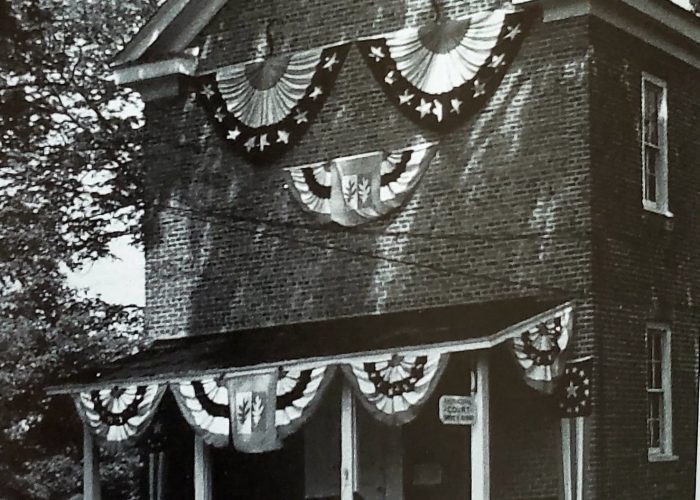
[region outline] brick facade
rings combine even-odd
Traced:
[[[596,354],[595,413],[589,420],[590,452],[588,486],[591,498],[689,498],[693,486],[697,361],[700,290],[700,231],[693,217],[700,202],[700,175],[693,160],[700,156],[696,130],[700,95],[689,68],[596,19],[585,16],[535,25],[491,101],[469,123],[446,135],[425,132],[402,117],[382,92],[354,46],[320,115],[297,147],[270,167],[253,168],[229,150],[216,135],[203,111],[183,95],[149,102],[146,107],[147,197],[147,327],[159,337],[228,333],[247,328],[482,301],[526,295],[567,296],[576,301],[575,355]],[[266,22],[275,17],[276,52],[292,52],[417,25],[432,17],[430,2],[412,0],[304,1],[229,2],[191,45],[201,47],[201,71],[261,56]],[[385,221],[353,230],[318,225],[302,212],[286,186],[281,169],[364,152],[396,149],[425,141],[439,141],[438,154],[409,203]],[[493,390],[493,499],[541,499],[554,497],[559,489],[557,417],[538,394],[518,382],[510,359],[495,351]],[[640,200],[639,87],[642,69],[656,74],[669,82],[671,193],[672,220],[643,211]],[[648,464],[646,456],[644,369],[644,321],[665,314],[673,329],[675,463]],[[443,1],[445,14],[451,17],[499,5],[495,0],[469,1]]]

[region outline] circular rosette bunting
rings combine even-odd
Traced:
[[[539,391],[549,393],[553,393],[556,380],[565,372],[565,353],[572,333],[573,315],[572,308],[567,308],[523,331],[511,341],[512,350],[519,365],[522,369],[525,382],[530,386]]]
[[[353,362],[343,366],[343,370],[355,389],[358,398],[368,411],[380,421],[392,425],[402,425],[414,419],[423,405],[431,395],[447,363],[448,354],[432,354],[421,356],[393,354],[375,362]]]
[[[213,74],[206,74],[192,79],[192,98],[198,100],[212,120],[220,136],[236,151],[253,164],[260,165],[271,163],[285,153],[301,138],[320,111],[333,86],[351,45],[346,43],[328,47],[315,49],[290,55],[281,55],[270,57],[263,61],[243,63],[218,69]]]
[[[187,382],[175,382],[170,384],[171,391],[184,417],[196,433],[207,443],[216,447],[226,447],[230,442],[230,418],[228,389],[222,377],[208,378]]]
[[[335,366],[326,366],[305,370],[289,368],[280,368],[276,389],[276,403],[275,424],[280,438],[285,438],[298,430],[314,412],[319,403],[335,372]]]
[[[522,9],[502,9],[477,13],[462,19],[432,21],[419,28],[408,28],[382,36],[367,38],[356,42],[372,73],[391,101],[410,119],[422,127],[438,131],[450,131],[463,123],[484,105],[499,85],[508,67],[517,53],[524,37],[535,17],[536,8]]]
[[[435,142],[411,147],[389,153],[375,152],[347,157],[338,158],[330,162],[291,168],[286,170],[292,194],[306,211],[313,214],[322,222],[332,221],[340,225],[350,227],[374,221],[385,216],[405,203],[414,191],[435,156],[437,150]]]
[[[154,416],[165,389],[164,385],[153,384],[136,386],[116,387],[80,393],[74,396],[76,407],[81,418],[91,431],[105,447],[112,450],[132,445],[144,433]]]

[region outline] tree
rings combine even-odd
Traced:
[[[139,350],[147,341],[142,334],[140,310],[134,307],[114,306],[84,295],[66,285],[65,271],[107,254],[110,240],[127,234],[140,242],[142,206],[140,151],[137,130],[142,124],[139,97],[125,89],[118,89],[106,79],[109,60],[154,10],[155,1],[125,0],[118,2],[55,0],[0,0],[0,498],[64,498],[77,491],[80,469],[80,426],[67,398],[49,398],[43,388],[88,363],[103,361]],[[133,481],[123,481],[128,487],[109,493],[109,499],[127,496]],[[111,467],[111,473],[126,467],[124,460]]]

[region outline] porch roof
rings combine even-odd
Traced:
[[[109,365],[84,370],[47,389],[49,393],[67,393],[116,385],[184,380],[211,374],[251,372],[292,363],[309,367],[350,358],[396,351],[407,352],[434,349],[458,351],[489,348],[512,336],[512,331],[522,331],[524,324],[540,321],[542,316],[569,305],[565,300],[530,296],[496,301],[447,306],[266,327],[216,334],[158,340],[150,348],[135,355],[120,359]]]

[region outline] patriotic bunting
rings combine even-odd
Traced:
[[[298,430],[313,413],[335,372],[335,367],[320,367],[307,370],[289,369],[280,369],[276,389],[276,405],[275,424],[280,438],[286,437]]]
[[[562,418],[572,418],[586,416],[590,415],[592,409],[591,404],[592,357],[581,359],[567,363],[564,373],[558,387],[558,404]]]
[[[565,366],[564,353],[570,340],[573,324],[573,313],[572,308],[568,307],[532,327],[526,329],[511,341],[511,346],[518,363],[523,370],[525,382],[530,386],[542,392],[551,393],[554,389],[554,384],[557,378],[563,374]]]
[[[387,157],[382,151],[335,159],[329,163],[319,163],[307,166],[288,169],[287,173],[292,193],[306,211],[311,212],[324,222],[332,221],[343,226],[354,226],[373,221],[385,216],[403,204],[415,189],[436,154],[436,143],[431,143],[408,148],[391,153]]]
[[[82,392],[74,396],[77,410],[83,421],[105,447],[112,450],[133,444],[144,432],[153,418],[166,386],[154,384],[136,386],[116,387],[88,392]]]
[[[356,42],[374,76],[392,102],[410,119],[422,127],[438,131],[451,131],[465,121],[484,105],[499,85],[508,67],[517,53],[523,39],[534,19],[534,9],[520,10],[498,10],[478,13],[462,19],[432,21],[420,28],[408,28],[386,35],[366,39]]]
[[[280,448],[275,425],[276,411],[276,391],[278,370],[271,370],[264,373],[232,378],[227,380],[232,440],[235,448],[241,452],[250,453],[260,453]]]
[[[369,363],[355,362],[343,366],[344,371],[356,390],[357,397],[373,416],[382,422],[392,425],[401,425],[409,422],[417,416],[419,410],[431,395],[447,363],[448,354],[433,354],[425,356],[407,356],[395,354],[386,356],[383,360]]]
[[[223,379],[219,378],[209,378],[187,382],[178,382],[170,384],[171,391],[184,417],[196,433],[203,438],[206,443],[216,447],[226,447],[230,441],[229,401],[228,390]]]
[[[561,415],[560,427],[561,434],[564,500],[584,500],[586,496],[586,474],[588,457],[587,448],[587,426],[586,417],[591,414],[592,378],[591,379],[593,362],[592,356],[567,363],[566,368],[559,385],[557,395],[558,405]]]
[[[320,111],[335,82],[336,78],[349,50],[350,44],[346,43],[324,48],[318,48],[290,55],[274,56],[263,61],[245,63],[218,69],[215,73],[192,79],[193,95],[207,111],[222,138],[251,163],[259,165],[270,163],[285,153],[301,138]]]

